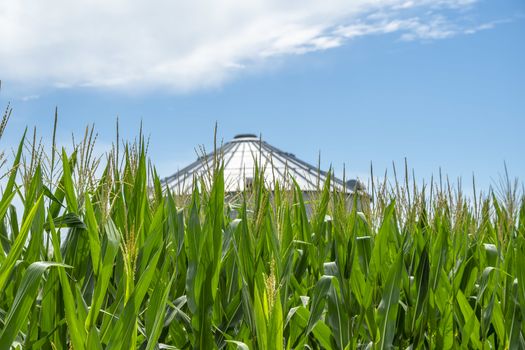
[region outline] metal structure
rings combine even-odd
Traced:
[[[260,139],[255,134],[238,134],[231,141],[226,143],[217,149],[217,155],[213,152],[199,157],[196,161],[163,180],[165,186],[176,194],[188,194],[192,192],[195,178],[209,179],[214,160],[216,156],[224,162],[225,192],[230,193],[238,192],[251,188],[257,165],[264,175],[265,184],[269,190],[273,190],[277,183],[285,188],[292,188],[293,182],[291,181],[293,177],[303,192],[313,192],[321,189],[327,177],[327,173],[299,159],[295,155],[281,150]],[[335,190],[353,194],[353,187],[351,181],[346,184],[341,180],[332,176],[332,185]]]

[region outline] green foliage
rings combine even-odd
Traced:
[[[122,160],[116,150],[109,154],[103,174],[94,180],[89,143],[80,145],[69,155],[63,149],[50,166],[37,156],[18,185],[24,140],[22,140],[0,200],[0,348],[49,349],[407,349],[435,348],[516,349],[525,347],[525,200],[512,191],[501,199],[495,195],[477,198],[473,205],[452,190],[433,187],[429,195],[400,183],[373,189],[372,198],[352,199],[331,191],[330,176],[317,193],[302,193],[298,186],[267,191],[259,168],[252,188],[233,206],[225,194],[222,160],[215,158],[210,167],[210,181],[198,178],[189,204],[163,188],[155,170],[147,166],[145,141],[125,146]],[[20,219],[13,205],[18,195],[24,205]],[[56,185],[49,174],[61,170]]]

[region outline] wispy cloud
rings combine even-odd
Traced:
[[[437,40],[463,34],[470,34],[493,27],[496,23],[470,23],[466,25],[456,18],[449,18],[450,13],[460,13],[475,6],[476,0],[352,0],[295,0],[286,2],[274,0],[254,0],[241,2],[228,0],[180,2],[165,0],[150,2],[134,0],[81,0],[73,2],[64,0],[50,0],[45,2],[3,1],[0,5],[0,71],[4,74],[3,78],[23,84],[33,84],[65,88],[83,86],[100,88],[131,89],[166,88],[175,91],[184,91],[220,85],[251,67],[265,63],[275,56],[296,55],[338,47],[350,39],[367,35],[398,33],[401,40]]]
[[[24,102],[25,102],[29,101],[38,99],[41,97],[38,95],[26,95],[28,96],[24,96],[20,99]]]

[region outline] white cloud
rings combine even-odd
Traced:
[[[478,24],[465,28],[440,14],[445,11],[449,13],[471,7],[477,0],[322,0],[283,1],[273,0],[250,0],[244,1],[222,0],[209,1],[199,0],[185,2],[166,0],[150,2],[135,0],[51,0],[45,1],[0,1],[0,70],[3,79],[23,84],[32,84],[62,88],[82,86],[118,89],[132,89],[165,88],[175,91],[184,91],[220,85],[251,67],[267,62],[271,57],[304,53],[338,47],[348,39],[366,35],[399,32],[402,40],[439,39],[459,34],[470,34],[495,24]]]
[[[21,97],[21,99],[24,103],[25,102],[38,99],[41,97],[38,95],[32,94],[34,95],[29,95]]]

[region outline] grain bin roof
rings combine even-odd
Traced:
[[[325,182],[327,173],[310,164],[297,158],[294,154],[283,151],[261,140],[255,134],[238,134],[234,138],[217,149],[217,155],[224,161],[225,192],[231,192],[241,191],[251,186],[255,171],[256,163],[264,172],[265,182],[268,189],[273,190],[277,182],[281,185],[290,188],[292,184],[291,180],[292,176],[297,182],[302,191],[306,192],[319,190]],[[163,180],[164,184],[177,194],[186,194],[191,193],[193,186],[193,178],[203,176],[208,178],[215,154],[213,152],[199,157],[196,161]],[[341,191],[351,192],[341,179],[332,177],[332,184],[336,190]]]

